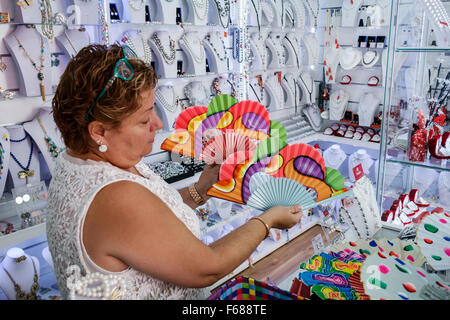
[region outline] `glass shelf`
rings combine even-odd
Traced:
[[[429,159],[425,162],[415,162],[404,159],[386,159],[386,162],[404,164],[402,165],[416,166],[444,171],[450,171],[450,162],[445,160],[441,160],[432,158],[433,159]]]
[[[429,46],[431,47],[399,47],[395,48],[395,52],[450,52],[450,47],[435,47]]]

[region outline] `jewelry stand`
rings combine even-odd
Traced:
[[[211,98],[210,95],[210,91],[206,88],[202,82],[198,81],[192,81],[185,86],[184,89],[185,94],[189,101],[190,106],[208,106],[210,102]]]
[[[182,111],[181,106],[177,103],[178,98],[175,93],[173,85],[165,85],[163,86],[158,86],[155,90],[155,103],[159,106],[162,116],[162,120],[164,124],[164,130],[169,131],[174,130],[174,124],[178,115]]]
[[[364,175],[368,176],[371,168],[374,162],[367,153],[367,151],[363,149],[360,149],[356,151],[356,152],[349,156],[348,166],[349,178],[352,182],[355,182],[355,177],[353,172],[353,168],[357,166],[359,164],[361,164],[363,169]]]
[[[284,48],[282,42],[282,34],[280,33],[271,32],[265,42],[268,49],[271,54],[271,59],[270,57],[268,68],[273,68],[275,69],[284,67],[285,63],[285,57]]]
[[[220,74],[224,73],[228,71],[228,56],[226,47],[223,39],[223,34],[220,32],[209,32],[206,36],[203,42],[207,54],[210,71],[215,73]]]
[[[214,11],[212,15],[211,14],[209,15],[211,19],[210,20],[211,23],[216,25],[221,26],[224,28],[228,28],[229,26],[230,17],[231,13],[230,8],[230,4],[232,0],[212,0],[211,2],[213,10]],[[251,2],[250,5],[251,7]]]
[[[288,65],[297,66],[295,67],[300,68],[302,61],[300,52],[301,48],[300,42],[294,32],[288,32],[282,40],[282,42],[287,51],[287,58],[285,64]]]
[[[297,113],[297,109],[300,105],[302,98],[302,90],[298,82],[300,82],[295,77],[293,73],[289,72],[284,75],[282,83],[283,88],[285,86],[290,88],[285,91],[289,90],[293,92],[293,97],[292,101],[288,100],[284,103],[288,106],[294,106]],[[290,99],[289,95],[291,95],[290,93],[287,98]]]
[[[267,105],[266,100],[264,93],[264,86],[262,87],[260,86],[259,81],[256,77],[252,77],[249,82],[248,97],[249,101],[250,100],[256,101],[263,105]],[[265,83],[264,81],[263,79],[263,83]]]
[[[192,23],[194,25],[198,25],[205,26],[208,20],[209,2],[208,0],[186,0],[188,11],[186,22]]]
[[[302,72],[299,77],[299,81],[298,82],[304,94],[302,95],[306,98],[305,99],[306,104],[311,104],[314,102],[315,98],[315,88],[313,79],[311,73],[307,72]]]
[[[34,61],[36,66],[40,66],[41,44],[41,36],[44,41],[44,59],[43,63],[44,67],[42,71],[44,77],[43,81],[46,95],[53,93],[52,84],[52,71],[50,66],[51,56],[50,48],[48,42],[35,28],[28,28],[24,25],[18,25],[13,33],[4,38],[3,39],[5,44],[13,59],[18,70],[20,81],[19,94],[25,96],[41,96],[40,82],[37,76],[38,72],[33,66],[31,62],[24,54],[24,50],[21,49],[15,37],[19,40]]]
[[[276,28],[281,27],[281,18],[275,5],[272,0],[262,0],[261,3],[261,11],[260,20],[261,26],[270,27]]]
[[[306,15],[305,14],[305,8],[303,4],[304,3],[299,2],[296,0],[286,0],[285,3],[285,9],[288,2],[293,12],[294,22],[294,27],[297,28],[301,29],[299,34],[302,34],[305,26]]]
[[[167,31],[159,31],[154,33],[152,37],[148,40],[148,44],[150,45],[155,57],[157,61],[155,71],[160,78],[176,78],[177,76],[176,52],[175,49],[175,41],[172,39]]]
[[[26,23],[32,24],[41,23],[41,18],[42,18],[40,9],[39,2],[35,3],[31,3],[31,5],[24,8],[23,7],[18,5],[17,5],[15,1],[13,5],[14,7],[14,23],[23,24],[21,23],[28,24]],[[97,22],[95,23],[98,23],[98,19]]]
[[[348,106],[349,97],[348,93],[341,89],[335,91],[330,95],[329,110],[329,118],[330,120],[339,121],[344,117],[344,114]]]
[[[79,11],[76,17],[76,21],[69,21],[73,24],[95,25],[99,24],[99,8],[98,1],[72,0],[72,2]],[[109,7],[106,11],[109,12]]]
[[[169,1],[157,0],[155,1],[154,1],[156,5],[156,14],[155,19],[163,24],[176,24],[176,19],[178,3],[177,1]]]
[[[390,22],[390,7],[391,1],[387,0],[377,0],[377,6],[381,8],[380,18],[379,23],[380,26],[388,26]]]
[[[144,38],[140,30],[127,30],[123,35],[121,39],[122,43],[127,45],[136,53],[139,58],[148,64],[151,64],[152,60],[152,54],[151,49],[148,43]]]
[[[446,172],[442,171],[439,175],[438,183],[439,195],[439,199],[440,203],[449,208],[450,204],[450,176],[449,172]]]
[[[257,32],[255,32],[251,34],[250,39],[250,47],[252,51],[254,57],[253,64],[253,69],[256,70],[266,70],[267,68],[267,53],[266,48],[265,41],[261,34]]]
[[[346,159],[347,157],[345,153],[340,147],[338,144],[334,144],[324,151],[323,156],[325,163],[326,167],[328,167],[332,168],[338,171],[340,167]]]
[[[180,38],[178,42],[180,47],[183,51],[187,58],[186,67],[186,74],[194,74],[197,76],[206,75],[205,59],[206,60],[204,47],[203,42],[198,36],[198,32],[187,32]]]
[[[6,127],[10,141],[10,151],[9,172],[10,172],[14,188],[15,188],[29,184],[37,184],[40,180],[40,172],[39,153],[37,147],[34,146],[31,154],[32,143],[33,143],[21,125],[14,125]],[[13,154],[21,164],[23,166],[30,171],[33,175],[29,174],[28,176],[22,173],[26,170],[20,166],[13,158]],[[18,140],[21,142],[14,142],[11,140]],[[27,168],[27,165],[30,158],[30,163]]]
[[[0,174],[0,198],[2,196],[7,178],[10,158],[10,148],[9,133],[4,127],[0,126],[0,140],[1,148],[0,152],[2,152],[1,157],[1,162],[0,167],[2,167]]]
[[[16,300],[16,292],[13,280],[20,288],[24,293],[29,294],[33,285],[38,282],[40,268],[40,264],[38,258],[28,255],[20,248],[10,248],[7,252],[3,260],[0,265],[0,287],[9,300]],[[38,277],[35,282],[35,274]],[[37,295],[38,287],[35,293]],[[9,275],[8,277],[7,271]]]
[[[60,133],[53,119],[52,111],[51,107],[42,107],[39,111],[36,117],[31,121],[23,123],[23,127],[27,133],[31,136],[33,140],[41,152],[51,173],[55,165],[56,158],[64,149],[64,143]],[[47,136],[53,143],[52,152],[49,147],[50,140],[47,144]]]
[[[359,126],[370,126],[374,120],[374,117],[377,112],[379,108],[380,100],[372,93],[363,94],[360,100],[358,108]]]
[[[342,7],[342,22],[341,26],[344,27],[355,27],[356,25],[359,8],[360,8],[363,1],[361,0],[343,0]]]
[[[49,265],[51,268],[53,272],[54,270],[54,265],[53,260],[51,254],[49,250],[49,248],[47,245],[42,251],[42,253],[41,253],[44,259]]]
[[[57,45],[62,48],[66,56],[71,58],[75,56],[80,50],[90,44],[89,34],[85,31],[81,31],[78,29],[65,29],[59,36],[55,38]]]
[[[261,1],[263,0],[249,0],[247,6],[248,4],[249,9],[248,18],[248,25],[251,26],[260,26],[261,24],[261,14],[262,16],[261,7]]]
[[[291,107],[296,105],[295,83],[293,83],[292,73],[288,79],[285,74],[283,78],[281,84],[282,90],[283,88],[284,104],[286,106]]]
[[[122,0],[123,8],[123,20],[127,20],[131,23],[146,23],[145,16],[145,6],[147,1],[143,0]]]
[[[308,59],[308,65],[313,66],[314,66],[318,63],[319,57],[319,53],[320,47],[318,41],[314,33],[309,33],[303,36],[303,41],[305,45],[307,53]]]
[[[269,77],[268,77],[266,81],[264,86],[270,97],[270,101],[268,105],[268,109],[272,111],[277,110],[284,108],[284,97],[283,90],[278,80],[278,76],[274,75]]]

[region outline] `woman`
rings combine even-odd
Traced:
[[[201,235],[198,218],[192,209],[207,200],[206,192],[218,179],[218,166],[207,166],[195,185],[178,191],[170,186],[140,161],[151,152],[156,132],[162,125],[154,110],[154,90],[157,80],[151,67],[135,57],[128,47],[95,45],[90,45],[79,52],[69,63],[59,82],[52,104],[55,121],[63,137],[67,150],[58,157],[48,194],[47,239],[54,262],[57,281],[63,298],[67,298],[66,270],[69,265],[78,265],[83,273],[98,272],[123,276],[127,283],[127,289],[122,298],[127,299],[186,299],[205,298],[208,293],[201,289],[212,284],[229,273],[246,260],[268,233],[268,228],[290,228],[300,221],[301,207],[274,207],[208,246],[198,239]]]

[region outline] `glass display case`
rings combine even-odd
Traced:
[[[387,62],[384,77],[385,92],[384,115],[377,189],[378,200],[384,221],[403,227],[419,218],[422,213],[440,208],[446,209],[450,208],[450,144],[447,140],[449,133],[448,113],[446,108],[450,86],[450,47],[448,42],[450,33],[448,13],[449,2],[424,0],[418,1],[398,0],[392,2],[389,48],[383,57]]]

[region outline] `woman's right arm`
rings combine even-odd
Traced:
[[[262,222],[252,219],[240,227],[208,246],[195,237],[190,231],[158,197],[143,187],[133,182],[122,181],[107,186],[99,192],[91,205],[86,217],[83,232],[85,246],[90,258],[100,266],[112,272],[110,262],[117,259],[127,265],[165,281],[187,287],[207,287],[231,272],[249,257],[266,235],[266,228]],[[288,207],[274,207],[260,216],[270,227],[281,228],[289,228],[298,223],[302,215],[301,211],[294,212]]]

